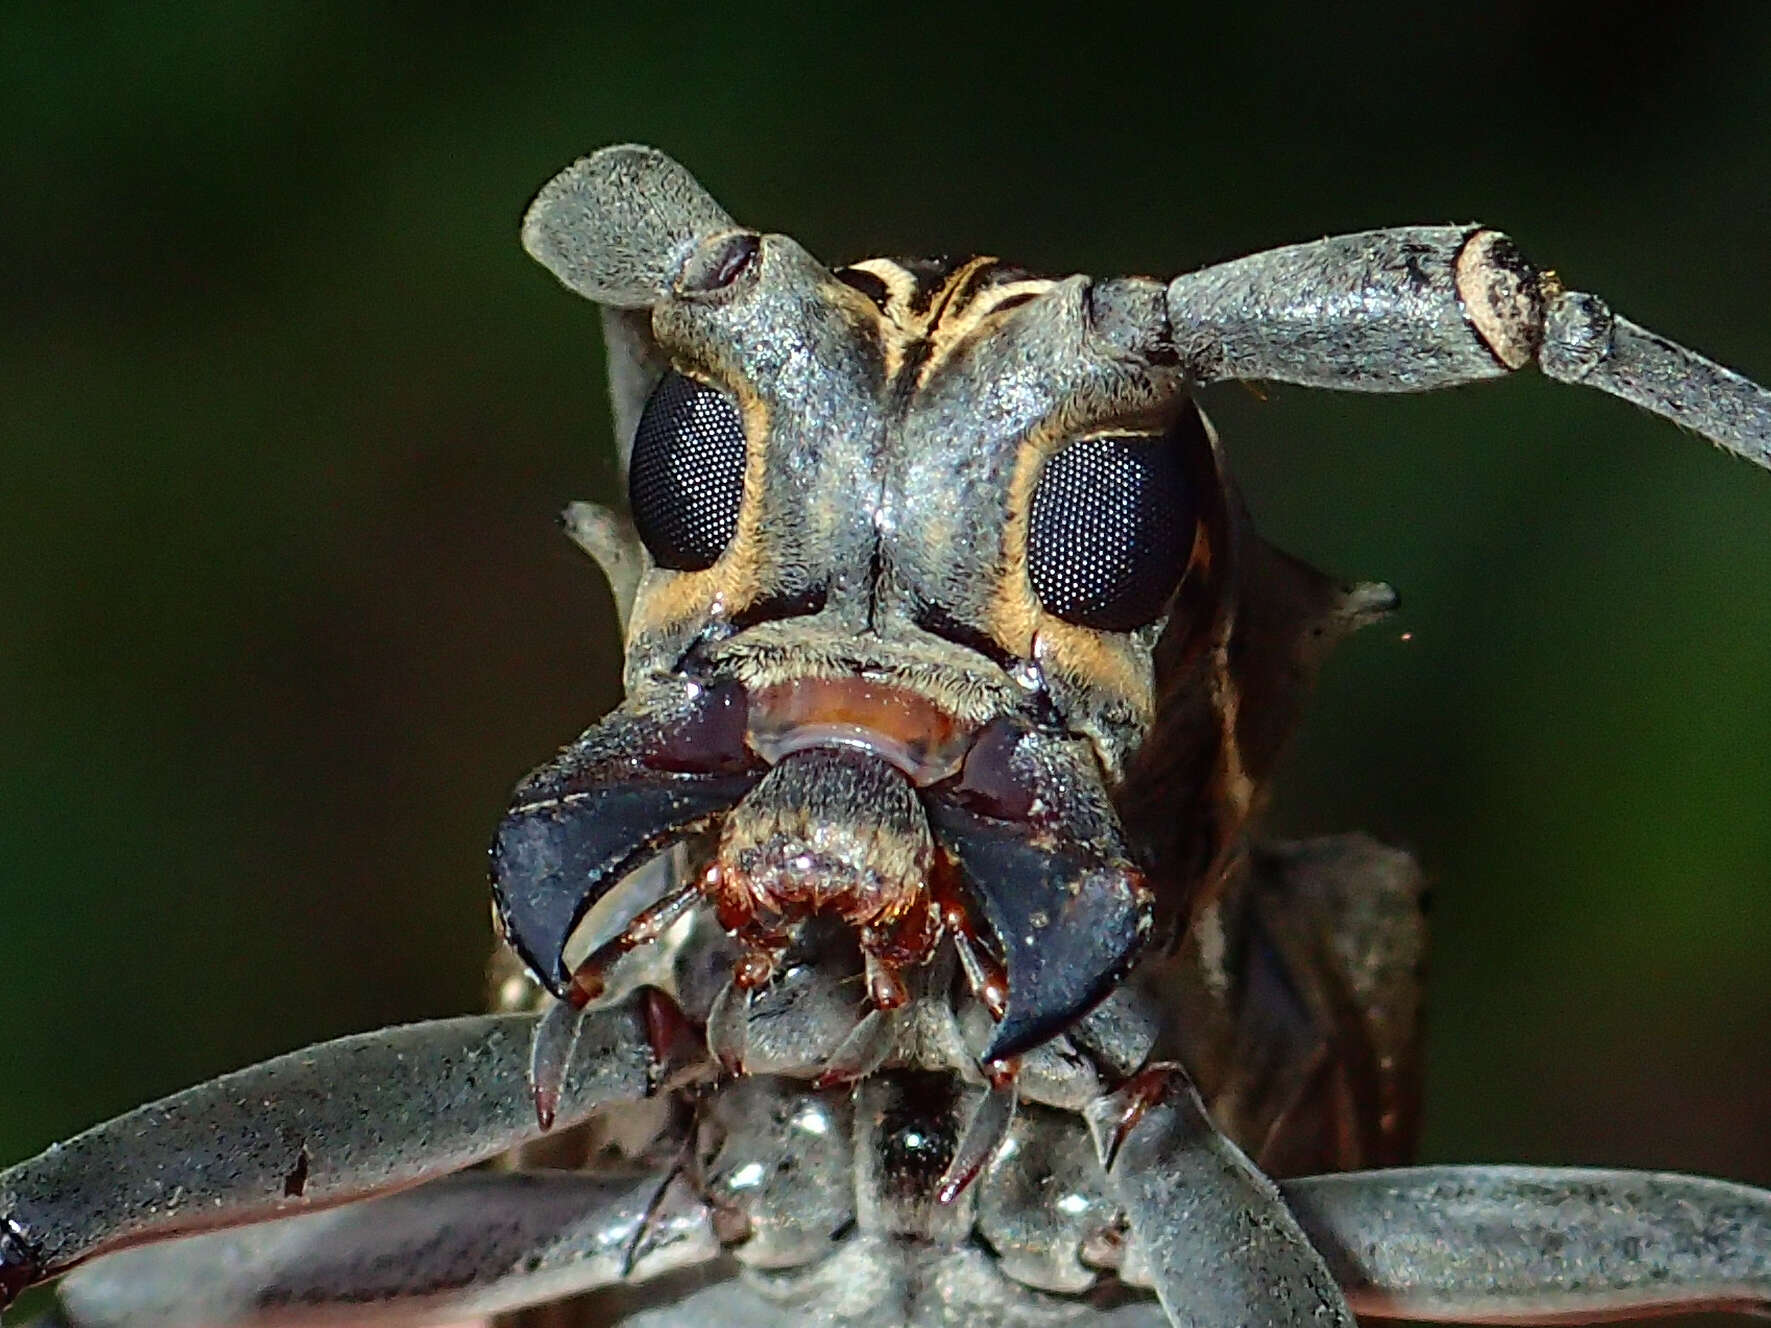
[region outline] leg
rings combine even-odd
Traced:
[[[637,425],[645,403],[670,363],[652,338],[649,310],[603,306],[602,319],[614,432],[623,483],[625,479]],[[610,585],[623,638],[641,574],[651,564],[629,516],[591,502],[573,502],[562,515],[562,525],[568,537],[598,563]]]
[[[1771,1310],[1771,1192],[1728,1182],[1667,1174],[1559,1168],[1441,1166],[1312,1177],[1281,1184],[1287,1201],[1361,1315],[1482,1323],[1563,1323],[1720,1309],[1763,1314]]]
[[[1506,235],[1472,226],[1401,228],[1360,233],[1267,251],[1176,278],[1168,288],[1169,313],[1183,361],[1199,380],[1263,379],[1342,389],[1393,392],[1433,390],[1503,375],[1534,361],[1551,379],[1590,386],[1659,414],[1762,466],[1771,467],[1771,391],[1616,316],[1597,296],[1564,290],[1553,274],[1532,268]]]
[[[1130,1224],[1128,1259],[1139,1258],[1163,1308],[1176,1325],[1219,1326],[1258,1324],[1271,1328],[1354,1328],[1354,1320],[1330,1271],[1286,1207],[1278,1191],[1208,1119],[1192,1085],[1178,1066],[1158,1064],[1134,1077],[1123,1089],[1090,1105],[1085,1113],[1111,1187]]]
[[[624,484],[639,417],[650,394],[670,366],[669,357],[660,351],[652,335],[649,308],[631,309],[605,305],[601,311],[613,421],[613,431]]]
[[[598,564],[610,586],[620,634],[624,638],[639,582],[647,564],[643,548],[630,518],[624,514],[591,502],[579,501],[569,504],[560,517],[561,525],[568,538]]]
[[[0,1173],[0,1306],[22,1289],[107,1250],[202,1229],[241,1224],[350,1201],[452,1172],[505,1151],[540,1134],[526,1076],[539,1015],[490,1015],[435,1021],[342,1038],[237,1071],[136,1109]],[[587,1016],[557,1101],[558,1121],[571,1124],[608,1104],[646,1097],[663,1077],[638,999]]]
[[[711,1260],[719,1251],[706,1205],[680,1177],[600,1178],[573,1172],[479,1173],[450,1176],[409,1191],[329,1211],[114,1254],[86,1265],[66,1278],[59,1291],[61,1315],[72,1328],[173,1328],[286,1322],[346,1324],[389,1318],[401,1323],[477,1319],[622,1281],[638,1280]]]

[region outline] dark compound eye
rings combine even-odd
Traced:
[[[675,570],[701,570],[714,564],[737,530],[747,451],[738,407],[726,393],[672,371],[661,380],[646,403],[637,428],[629,469],[629,498],[639,536],[659,566]]]
[[[1028,532],[1027,565],[1032,588],[1047,612],[1077,625],[1106,631],[1131,631],[1160,617],[1190,561],[1200,503],[1188,456],[1189,436],[1203,431],[1196,412],[1188,409],[1170,435],[1085,438],[1068,444],[1048,459],[1034,491]]]

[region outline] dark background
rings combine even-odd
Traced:
[[[513,780],[615,700],[618,651],[600,578],[553,528],[569,498],[608,495],[611,472],[595,315],[520,253],[515,224],[532,191],[580,152],[611,141],[648,140],[684,160],[741,221],[792,232],[825,258],[985,249],[1047,271],[1170,273],[1253,249],[1373,225],[1482,219],[1634,318],[1764,377],[1771,372],[1771,5],[1143,6],[1124,24],[1097,6],[1067,26],[908,8],[263,5],[187,3],[0,7],[0,495],[0,1158],[13,1158],[147,1097],[313,1038],[476,1006],[488,938],[482,851]],[[1223,389],[1207,398],[1269,536],[1335,571],[1395,581],[1406,611],[1343,649],[1325,681],[1276,811],[1287,830],[1370,829],[1418,851],[1437,881],[1426,1154],[1432,1159],[1615,1163],[1771,1178],[1771,479],[1620,403],[1527,377],[1415,400]]]

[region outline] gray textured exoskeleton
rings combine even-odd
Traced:
[[[570,288],[602,305],[631,515],[575,505],[567,527],[608,573],[627,634],[626,701],[522,784],[493,844],[498,1013],[347,1037],[197,1086],[0,1172],[0,1298],[66,1272],[54,1314],[78,1326],[411,1323],[506,1315],[525,1323],[931,1325],[1350,1324],[1354,1313],[1467,1321],[1558,1322],[1696,1307],[1771,1310],[1771,1194],[1722,1181],[1624,1171],[1409,1166],[1417,1114],[1421,878],[1407,857],[1360,836],[1271,844],[1251,834],[1277,754],[1327,647],[1392,604],[1383,585],[1339,586],[1254,535],[1191,391],[1214,380],[1265,379],[1364,391],[1426,391],[1535,366],[1658,412],[1760,465],[1771,465],[1771,393],[1631,324],[1530,266],[1503,235],[1474,226],[1383,230],[1259,254],[1176,279],[1039,279],[992,259],[823,266],[789,238],[739,227],[668,157],[624,146],[581,160],[544,188],[524,223],[525,246]]]

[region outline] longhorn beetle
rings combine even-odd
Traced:
[[[823,265],[788,237],[738,226],[679,165],[651,149],[617,146],[577,162],[544,188],[526,216],[524,245],[570,289],[602,305],[630,513],[574,505],[568,530],[607,572],[625,628],[625,700],[520,785],[491,847],[498,1011],[325,1042],[149,1104],[0,1173],[0,1294],[67,1272],[56,1313],[67,1324],[265,1324],[486,1317],[602,1290],[574,1322],[911,1324],[1351,1323],[1353,1311],[1452,1320],[1560,1321],[1698,1307],[1771,1310],[1771,1193],[1721,1181],[1621,1171],[1469,1166],[1410,1168],[1418,1100],[1419,874],[1406,856],[1360,835],[1275,843],[1255,832],[1275,760],[1326,649],[1393,606],[1387,586],[1338,584],[1255,535],[1193,390],[1220,380],[1269,380],[1374,392],[1432,391],[1532,366],[1660,413],[1760,466],[1771,465],[1771,393],[1565,289],[1496,230],[1440,226],[1367,232],[1261,253],[1174,279],[1038,277],[996,259]]]

